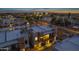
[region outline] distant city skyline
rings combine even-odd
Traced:
[[[4,13],[8,12],[12,13],[10,12],[25,12],[30,11],[28,12],[33,11],[44,11],[57,12],[67,12],[65,13],[70,12],[75,13],[79,13],[79,8],[0,8],[0,13]]]
[[[79,10],[79,8],[0,8],[0,10]]]

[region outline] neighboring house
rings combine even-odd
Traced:
[[[16,21],[5,18],[2,18],[4,19],[0,19],[3,21],[0,23],[1,26],[7,26],[11,24],[12,23],[16,23],[14,22]]]
[[[42,20],[45,21],[50,22],[52,19],[52,17],[46,16],[47,17],[43,17]]]
[[[30,38],[29,41],[30,47],[34,47],[33,46],[37,49],[40,50],[42,46],[43,47],[47,47],[49,44],[49,47],[52,43],[51,42],[55,39],[53,38],[54,32],[54,28],[52,28],[48,26],[35,26],[31,27],[29,35],[31,34],[32,35],[28,38]],[[41,47],[36,48],[37,45],[38,47],[39,43]],[[38,43],[37,44],[37,42],[38,42]]]
[[[1,19],[2,21],[0,24],[2,26],[8,26],[10,22],[8,19]]]
[[[27,20],[25,20],[21,18],[16,18],[15,20],[15,24],[18,25],[23,25],[27,23]]]

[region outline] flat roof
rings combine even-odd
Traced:
[[[53,30],[54,29],[48,26],[34,26],[30,28],[32,29],[32,30],[36,32],[48,32]]]

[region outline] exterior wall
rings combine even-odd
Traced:
[[[12,43],[15,43],[15,41],[14,40],[18,41],[16,40],[21,37],[21,35],[20,30],[15,30],[13,31],[12,31],[8,32],[10,31],[4,32],[0,32],[0,46],[5,44],[7,47],[12,40]],[[8,43],[7,44],[7,42],[8,42]],[[13,42],[13,41],[14,41],[14,42]]]
[[[13,40],[19,38],[21,36],[20,31],[21,30],[15,30],[7,33],[7,41]]]
[[[0,32],[0,43],[6,42],[5,41],[5,32]]]

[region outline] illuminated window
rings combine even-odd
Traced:
[[[39,38],[48,39],[49,39],[49,34],[48,34],[46,35],[45,35]]]

